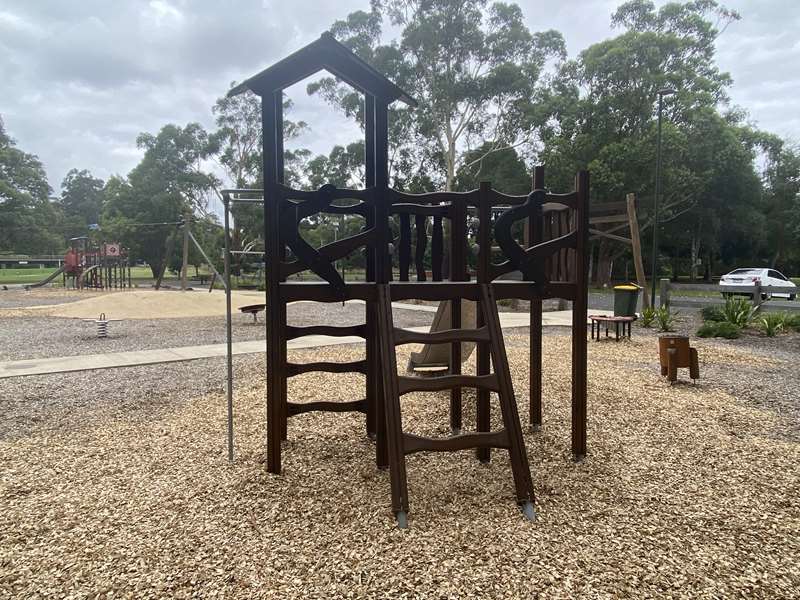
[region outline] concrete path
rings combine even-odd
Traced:
[[[22,360],[4,362],[0,363],[0,379],[13,377],[37,375],[155,364],[193,360],[226,356],[226,344],[207,345],[166,348],[162,349]],[[289,350],[343,344],[362,343],[363,339],[355,336],[339,337],[315,335],[291,340],[286,344]],[[266,340],[250,341],[232,343],[233,355],[239,355],[266,352]],[[571,326],[571,311],[543,312],[543,326]],[[500,316],[502,328],[528,327],[529,322],[529,314],[504,312]],[[395,308],[435,312],[437,307],[430,306],[405,304],[394,304]],[[429,327],[415,327],[412,331],[428,331]],[[610,311],[592,311],[592,314],[608,314]]]

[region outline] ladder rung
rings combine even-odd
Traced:
[[[499,382],[496,374],[491,374],[487,375],[476,376],[460,375],[450,375],[426,378],[418,377],[414,377],[398,376],[398,387],[400,395],[416,391],[438,391],[461,387],[485,389],[498,392],[499,390]]]
[[[303,413],[315,411],[330,412],[357,412],[366,413],[366,400],[362,400],[343,402],[319,401],[303,403],[297,403],[287,402],[287,412],[288,416],[292,416]]]
[[[347,373],[356,372],[366,374],[367,370],[367,361],[364,360],[349,362],[320,362],[298,363],[286,363],[286,371],[287,377],[295,376],[304,373],[313,372]]]
[[[488,328],[484,326],[477,329],[451,329],[435,332],[417,332],[398,328],[394,328],[393,332],[395,345],[414,343],[430,344],[460,342],[490,342],[490,337]]]
[[[287,326],[285,329],[285,338],[289,340],[305,336],[316,335],[323,335],[339,337],[356,336],[366,338],[366,325],[362,325],[346,326],[341,327],[321,325],[311,326]]]
[[[459,435],[447,438],[436,439],[409,434],[403,434],[404,454],[410,454],[421,451],[431,451],[435,452],[454,451],[475,448],[510,448],[510,442],[508,434],[505,428],[494,432],[482,432]]]

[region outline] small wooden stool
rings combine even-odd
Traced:
[[[659,337],[659,356],[662,376],[666,377],[673,384],[677,379],[677,368],[689,368],[690,376],[694,383],[699,377],[699,362],[697,350],[689,346],[689,338],[686,336],[678,336],[673,335]]]

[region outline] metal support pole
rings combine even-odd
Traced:
[[[662,131],[663,97],[674,93],[674,90],[666,89],[658,90],[658,113],[657,136],[656,170],[655,179],[654,210],[654,222],[653,239],[652,272],[651,277],[652,281],[651,296],[651,301],[655,306],[656,286],[656,282],[658,278],[658,245],[660,201],[661,161]]]
[[[231,305],[230,270],[229,217],[229,197],[223,195],[224,219],[224,281],[226,301],[226,350],[227,372],[226,386],[227,400],[227,428],[228,460],[233,462],[233,378],[232,355],[232,328]]]
[[[188,285],[187,281],[188,273],[188,268],[189,238],[190,234],[189,230],[190,224],[190,217],[188,214],[184,216],[183,230],[181,274],[180,273],[181,281],[181,290],[186,292]]]

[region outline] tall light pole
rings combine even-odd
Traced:
[[[674,94],[675,90],[665,88],[658,91],[658,114],[656,168],[655,177],[654,213],[653,247],[652,252],[651,299],[653,307],[655,307],[656,289],[656,284],[658,277],[658,244],[659,222],[660,198],[661,160],[662,130],[662,122],[663,96]]]

